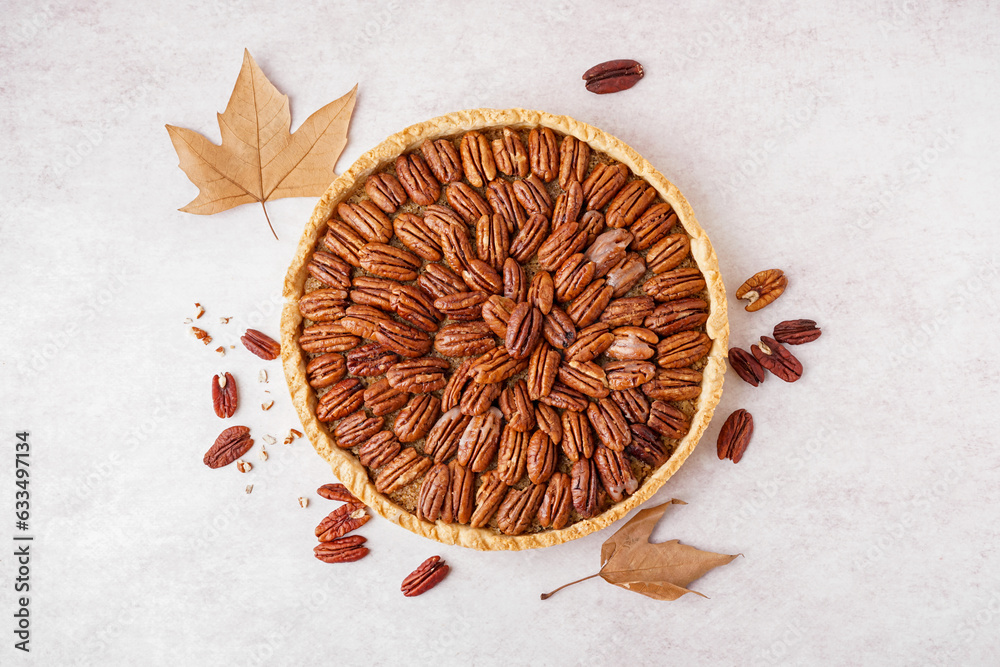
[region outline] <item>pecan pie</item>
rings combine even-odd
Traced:
[[[281,354],[293,401],[310,441],[353,495],[385,517],[422,536],[478,549],[521,549],[553,545],[604,528],[649,498],[682,464],[703,434],[721,395],[728,336],[725,294],[712,246],[682,194],[634,150],[608,134],[567,117],[520,109],[477,110],[451,114],[412,126],[386,139],[337,178],[316,206],[286,277]]]

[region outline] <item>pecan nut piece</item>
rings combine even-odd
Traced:
[[[720,460],[728,458],[735,464],[740,461],[752,437],[754,427],[752,415],[744,409],[739,409],[730,414],[720,430],[717,442],[717,455]]]
[[[247,329],[245,333],[240,339],[245,348],[252,353],[262,359],[270,361],[276,359],[280,355],[281,347],[279,343],[262,332],[254,329]]]
[[[373,274],[386,278],[403,282],[414,280],[419,276],[417,272],[421,265],[421,259],[412,253],[383,243],[367,243],[358,255],[361,267]]]
[[[606,285],[605,279],[598,279],[586,287],[567,307],[566,312],[578,327],[585,327],[597,321],[610,301],[613,293],[613,287]]]
[[[765,370],[752,354],[740,348],[734,347],[729,350],[728,357],[729,364],[740,378],[755,387],[762,383],[766,378]]]
[[[759,272],[744,282],[736,292],[736,298],[749,301],[744,310],[751,312],[759,310],[770,304],[780,296],[787,286],[787,279],[780,269],[771,269]]]
[[[401,590],[406,597],[418,596],[428,591],[442,581],[451,569],[439,556],[433,556],[425,561],[413,572],[404,579],[401,586]]]
[[[507,351],[512,359],[522,360],[528,358],[541,339],[543,318],[541,311],[530,303],[523,302],[516,305],[510,316],[507,326],[504,344]]]
[[[686,331],[668,337],[660,341],[657,345],[657,355],[656,362],[662,368],[670,369],[687,367],[698,361],[707,355],[712,345],[712,340],[704,333],[693,331]]]
[[[596,265],[582,253],[576,253],[564,260],[555,273],[553,281],[555,299],[561,302],[568,302],[575,298],[593,281],[596,275]]]
[[[690,240],[686,234],[680,233],[669,235],[656,242],[649,250],[646,255],[647,268],[655,274],[659,274],[675,268],[688,257],[690,250]]]
[[[424,437],[431,429],[440,414],[440,398],[429,394],[421,394],[414,397],[401,409],[396,417],[393,427],[398,439],[404,443],[414,442]]]
[[[349,289],[351,282],[350,278],[352,266],[332,253],[321,251],[315,251],[306,268],[310,275],[325,286],[342,289]]]
[[[360,377],[373,377],[382,375],[399,360],[399,356],[376,343],[370,343],[354,348],[346,353],[346,370],[353,375]]]
[[[476,226],[476,253],[479,259],[483,261],[499,272],[503,270],[505,262],[508,258],[510,243],[510,238],[506,220],[499,214],[486,215],[479,217]]]
[[[505,261],[503,267],[503,275],[504,289],[503,296],[516,302],[527,301],[528,282],[522,266],[512,257],[508,257]]]
[[[431,349],[432,339],[427,333],[393,320],[383,319],[378,322],[373,336],[374,340],[386,348],[404,357],[411,358],[419,357],[428,353]]]
[[[401,446],[395,435],[389,431],[382,431],[371,438],[360,447],[358,454],[360,462],[367,467],[374,470],[385,465],[399,454]]]
[[[445,195],[449,205],[460,214],[465,222],[470,224],[484,216],[492,215],[492,210],[487,203],[474,189],[462,182],[457,182],[445,187]]]
[[[469,523],[472,516],[475,501],[474,488],[476,475],[463,467],[457,461],[452,460],[449,465],[451,483],[450,488],[449,501],[443,508],[441,520],[446,523],[458,522],[464,524]]]
[[[601,482],[608,494],[615,502],[619,502],[636,491],[638,487],[638,482],[625,455],[621,452],[613,450],[602,445],[597,447],[593,457]]]
[[[547,315],[551,310],[553,304],[554,294],[554,285],[551,275],[546,271],[538,271],[532,279],[528,290],[527,299],[540,311],[542,315]]]
[[[338,205],[337,212],[340,217],[368,242],[388,243],[393,233],[393,227],[391,222],[384,212],[371,200],[364,200],[357,203],[342,203]]]
[[[573,464],[571,471],[571,495],[574,509],[581,517],[590,518],[597,515],[600,510],[601,500],[599,494],[600,481],[596,466],[591,458],[581,458]]]
[[[304,295],[299,299],[298,306],[300,314],[305,318],[315,322],[332,321],[343,317],[348,303],[348,294],[347,290],[336,288],[325,288],[316,290]]]
[[[344,356],[337,353],[328,353],[314,358],[306,364],[306,373],[308,382],[312,387],[317,389],[329,386],[342,379],[347,372]]]
[[[630,226],[642,215],[656,198],[657,194],[655,189],[645,181],[641,179],[635,179],[622,188],[609,205],[606,214],[606,222],[609,227],[616,228],[621,228]]]
[[[505,497],[501,504],[497,513],[497,527],[503,533],[509,535],[519,535],[525,532],[531,526],[534,521],[543,498],[546,486],[542,484],[534,484],[523,489],[509,488]]]
[[[530,170],[529,157],[519,134],[516,130],[506,127],[502,131],[502,138],[494,140],[491,144],[497,169],[506,175],[521,178],[527,177]]]
[[[332,219],[327,222],[328,229],[323,241],[324,245],[333,253],[355,268],[360,266],[359,254],[366,241],[350,226],[338,220]]]
[[[304,328],[299,340],[300,347],[306,352],[318,354],[336,352],[342,352],[355,348],[360,342],[360,338],[349,333],[339,322],[323,322]]]
[[[489,468],[497,452],[501,430],[501,411],[495,407],[488,410],[485,414],[472,417],[460,439],[457,459],[459,463],[473,472],[482,472]]]
[[[682,298],[661,304],[645,319],[644,326],[661,336],[665,336],[698,328],[708,320],[707,304],[704,300],[696,298]]]
[[[443,510],[450,500],[451,483],[449,466],[443,463],[437,463],[428,471],[421,485],[418,497],[416,510],[417,518],[424,521],[435,522],[440,518]]]
[[[545,484],[556,469],[559,457],[558,448],[545,431],[537,430],[532,435],[528,445],[526,466],[529,478],[533,484]]]
[[[493,403],[500,395],[502,391],[502,385],[499,383],[479,383],[473,382],[463,393],[460,402],[460,408],[463,413],[470,416],[482,415],[489,410]]]
[[[595,444],[593,434],[586,416],[581,412],[566,411],[562,413],[561,420],[562,437],[560,443],[562,451],[569,460],[575,462],[582,458],[588,458],[592,456]]]
[[[475,509],[470,520],[470,527],[477,528],[487,525],[500,506],[509,487],[503,481],[496,470],[490,470],[480,476],[481,483],[476,493]]]
[[[579,226],[579,233],[587,237],[586,245],[590,246],[596,241],[597,237],[605,231],[606,227],[605,218],[601,211],[586,211],[580,218],[578,222]]]
[[[401,155],[396,159],[395,166],[396,176],[402,186],[414,203],[424,206],[433,204],[439,199],[441,192],[440,185],[429,166],[419,155],[411,154],[407,155]]]
[[[491,328],[485,322],[477,321],[473,322],[460,322],[443,326],[434,338],[434,349],[440,354],[451,357],[460,357],[478,355],[496,347]]]
[[[323,485],[317,489],[317,494],[326,499],[348,503],[360,503],[352,493],[348,490],[346,486],[340,483],[328,484]]]
[[[588,144],[568,134],[561,141],[559,151],[560,155],[558,180],[560,187],[564,190],[568,190],[573,181],[581,183],[585,180],[586,173],[589,166],[590,148]]]
[[[423,290],[415,285],[398,285],[391,293],[390,300],[390,306],[397,315],[419,329],[428,332],[437,331],[439,322],[443,319],[443,315],[433,306],[433,299]]]
[[[578,224],[574,222],[567,222],[554,229],[550,236],[542,243],[537,252],[538,263],[541,269],[547,271],[554,271],[571,256],[583,249],[586,242],[586,237],[578,233]]]
[[[412,447],[404,448],[395,458],[388,462],[377,476],[375,481],[376,489],[382,494],[390,494],[405,487],[421,477],[432,465],[431,459],[421,455]]]
[[[574,342],[565,350],[565,361],[588,362],[594,360],[608,349],[615,342],[615,335],[611,332],[606,324],[601,322],[596,322],[579,331]]]
[[[436,234],[426,222],[419,216],[412,213],[401,213],[393,220],[393,228],[395,235],[400,241],[405,246],[415,254],[428,261],[437,262],[441,260],[443,256],[439,240]]]
[[[651,405],[650,414],[647,425],[664,436],[678,440],[683,438],[688,432],[690,428],[690,422],[686,415],[678,409],[661,400],[654,400]]]
[[[552,226],[554,230],[565,224],[577,221],[584,203],[581,184],[576,181],[572,181],[565,192],[557,196],[554,206],[552,217]]]
[[[472,377],[470,372],[475,359],[467,359],[453,372],[442,394],[442,409],[447,411],[460,405],[461,398],[468,385],[472,382]]]
[[[701,394],[702,373],[688,368],[679,368],[677,369],[660,369],[655,376],[641,387],[643,393],[650,398],[654,399],[678,401],[695,399]]]
[[[630,228],[634,236],[631,248],[638,251],[648,249],[669,235],[670,231],[678,222],[677,216],[669,203],[659,203],[649,207]]]
[[[671,270],[657,275],[645,282],[642,290],[659,302],[676,300],[691,296],[705,289],[706,283],[698,268],[692,267]]]
[[[452,141],[445,139],[432,140],[428,138],[421,144],[420,149],[427,164],[437,180],[441,183],[450,183],[460,181],[463,174],[461,159]]]
[[[521,227],[512,240],[510,246],[510,256],[522,264],[527,263],[538,251],[547,238],[550,226],[548,216],[532,213]]]
[[[759,364],[785,382],[794,382],[801,378],[803,370],[802,364],[780,343],[775,339],[764,336],[759,342],[751,347],[751,351]]]
[[[526,382],[522,378],[503,390],[500,395],[499,406],[509,427],[521,432],[526,432],[535,426],[534,408],[529,395]]]
[[[591,361],[585,362],[573,361],[565,362],[559,366],[558,379],[567,386],[591,398],[602,398],[608,396],[609,390],[605,371],[602,367]]]
[[[648,419],[650,411],[650,406],[649,401],[643,393],[635,389],[629,389],[613,390],[611,396],[612,400],[619,406],[626,420],[631,424],[645,424]]]
[[[232,417],[236,410],[238,405],[238,391],[235,379],[231,373],[226,372],[212,377],[212,391],[213,407],[217,416],[221,418],[227,418]]]
[[[622,91],[631,88],[644,76],[643,66],[635,60],[625,59],[618,59],[605,62],[588,69],[583,76],[587,90],[596,94],[608,94]]]
[[[348,449],[366,441],[381,430],[385,419],[380,416],[368,417],[364,410],[359,410],[340,421],[334,429],[335,444],[342,449]]]
[[[634,253],[628,253],[624,259],[607,273],[606,278],[607,284],[613,288],[613,298],[621,297],[630,291],[644,276],[646,272],[645,263],[641,256]]]
[[[816,325],[816,321],[805,319],[783,321],[774,327],[773,334],[774,339],[781,343],[788,345],[798,345],[814,341],[821,336],[821,331]]]
[[[470,370],[474,382],[482,384],[497,383],[506,380],[523,371],[528,365],[527,361],[515,359],[510,356],[505,348],[498,347],[482,355],[476,359]]]
[[[225,466],[237,460],[251,448],[254,442],[250,435],[250,428],[243,426],[233,426],[222,431],[213,444],[203,457],[203,463],[209,467],[215,469]]]
[[[528,144],[530,171],[546,182],[554,181],[559,172],[559,156],[555,134],[549,127],[535,127],[530,131]]]
[[[657,353],[655,347],[659,339],[655,333],[648,329],[640,327],[629,326],[627,327],[620,327],[613,330],[614,342],[605,350],[609,358],[617,360],[643,360],[651,358]]]
[[[553,306],[549,314],[545,316],[543,323],[543,335],[548,343],[554,347],[560,349],[565,349],[573,343],[577,336],[577,332],[574,322],[570,317],[563,309]]]
[[[540,215],[550,219],[553,212],[551,197],[545,185],[535,174],[531,174],[527,178],[515,181],[512,186],[515,196],[529,215]]]
[[[609,388],[613,390],[621,390],[636,389],[649,381],[655,376],[656,368],[653,363],[644,361],[626,360],[610,362],[604,367]]]
[[[616,163],[612,165],[602,164],[596,165],[587,178],[582,184],[584,196],[587,200],[587,211],[593,211],[600,210],[613,199],[618,192],[625,184],[629,171],[625,164]]]
[[[626,249],[631,242],[633,237],[630,231],[622,229],[611,229],[600,234],[588,248],[585,253],[586,258],[595,263],[595,277],[599,278],[604,276],[627,257]]]
[[[526,386],[530,400],[537,400],[550,394],[555,382],[560,364],[561,358],[560,354],[549,346],[545,341],[536,346],[529,359],[528,371],[526,379]]]
[[[610,398],[602,398],[595,402],[591,402],[587,407],[587,416],[600,442],[606,446],[616,451],[623,451],[625,447],[631,440],[631,434],[623,414],[616,404]]]
[[[655,305],[654,298],[647,296],[618,298],[610,302],[599,319],[610,327],[631,326],[640,326],[648,316],[653,313]]]
[[[341,537],[367,523],[372,516],[365,511],[365,506],[359,503],[347,503],[334,510],[323,519],[315,528],[315,535],[320,542],[329,542]]]
[[[435,308],[449,319],[460,321],[473,321],[481,319],[483,303],[490,297],[487,293],[479,291],[453,293],[436,299],[433,304]]]
[[[393,387],[413,393],[427,393],[444,388],[447,383],[444,373],[451,366],[447,360],[436,357],[423,357],[403,360],[392,366],[386,373],[386,378]]]
[[[436,298],[456,293],[469,291],[468,287],[461,278],[448,268],[436,263],[426,264],[423,272],[417,279],[418,286],[426,292]]]
[[[481,133],[474,131],[470,131],[463,136],[460,143],[460,152],[466,179],[473,187],[483,187],[490,181],[494,180],[497,172],[492,149],[489,141]]]
[[[586,410],[589,403],[586,396],[582,393],[566,385],[562,382],[557,380],[553,385],[549,393],[540,397],[540,401],[552,407],[567,410],[580,412]]]
[[[568,525],[572,508],[571,483],[570,476],[562,472],[555,472],[549,480],[536,519],[540,526],[557,530],[563,528]]]
[[[435,463],[440,463],[446,461],[457,453],[461,437],[472,418],[463,414],[458,407],[454,407],[440,416],[427,435],[423,448],[425,455],[432,456]]]
[[[337,563],[354,562],[364,557],[369,553],[369,548],[362,546],[367,538],[357,535],[351,535],[324,542],[314,547],[314,554],[317,559],[327,563]]]
[[[386,173],[377,173],[369,176],[366,180],[364,188],[366,193],[378,208],[387,214],[391,214],[407,201],[407,194],[394,175]]]
[[[505,484],[512,487],[519,482],[526,472],[528,449],[530,438],[529,433],[514,430],[509,423],[503,429],[499,447],[496,471]]]
[[[633,423],[630,427],[632,439],[625,451],[629,455],[652,468],[658,468],[670,458],[671,450],[664,442],[661,436],[646,425]]]
[[[535,408],[535,421],[539,429],[547,433],[554,442],[561,442],[563,435],[563,431],[559,413],[553,407],[540,403]]]
[[[331,422],[345,417],[361,408],[364,402],[364,392],[365,388],[363,382],[357,378],[345,378],[331,386],[329,390],[319,398],[316,408],[317,419],[322,422]]]

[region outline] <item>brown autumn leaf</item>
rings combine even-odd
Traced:
[[[242,68],[225,111],[217,115],[222,137],[221,145],[216,145],[199,133],[189,129],[165,125],[180,160],[179,166],[199,189],[199,195],[180,211],[203,215],[213,214],[245,203],[260,202],[287,197],[321,196],[335,177],[334,167],[347,141],[347,132],[356,97],[357,85],[347,94],[316,111],[292,135],[288,97],[279,92],[245,49]]]
[[[541,596],[543,601],[564,587],[598,576],[613,584],[658,600],[675,600],[688,592],[702,595],[685,587],[711,570],[732,561],[737,556],[706,552],[681,543],[677,540],[654,544],[649,542],[650,535],[669,504],[687,504],[680,500],[672,499],[666,503],[640,511],[602,545],[602,564],[599,573],[565,585]]]

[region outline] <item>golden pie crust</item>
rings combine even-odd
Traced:
[[[409,127],[389,137],[362,156],[333,182],[316,204],[285,278],[283,294],[286,299],[281,321],[282,363],[293,402],[306,434],[318,453],[329,462],[334,474],[358,498],[381,515],[415,533],[444,543],[484,550],[516,550],[552,546],[607,527],[650,498],[691,454],[710,421],[722,393],[729,334],[725,291],[714,250],[682,193],[631,147],[599,129],[566,116],[516,108],[503,110],[477,109],[451,113]],[[423,521],[376,490],[367,470],[350,451],[341,450],[315,415],[317,399],[305,376],[306,359],[297,341],[303,319],[296,305],[308,278],[307,264],[338,203],[348,198],[371,174],[392,163],[398,155],[416,149],[426,139],[455,136],[469,131],[506,126],[521,128],[543,126],[588,143],[590,147],[626,165],[637,176],[646,180],[673,208],[690,239],[690,253],[706,280],[710,315],[704,327],[713,344],[702,369],[702,389],[688,434],[679,442],[670,458],[645,479],[638,491],[594,518],[581,520],[562,529],[511,536],[496,533],[492,529]]]

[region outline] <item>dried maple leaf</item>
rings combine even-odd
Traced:
[[[348,128],[356,97],[357,85],[347,94],[316,111],[291,135],[288,97],[277,91],[245,49],[242,68],[225,111],[217,115],[223,143],[217,145],[195,131],[170,125],[166,126],[180,161],[179,166],[200,191],[198,196],[180,211],[205,215],[219,212],[245,203],[260,202],[262,206],[270,199],[323,195],[334,177],[334,167],[346,143]]]
[[[703,551],[687,545],[683,545],[677,540],[654,544],[649,542],[649,536],[668,506],[672,504],[687,504],[682,501],[674,499],[665,503],[639,512],[602,545],[602,564],[600,572],[563,586],[540,597],[544,600],[567,586],[598,576],[613,584],[658,600],[675,600],[688,592],[703,595],[685,587],[711,570],[732,561],[737,555],[726,555]]]

